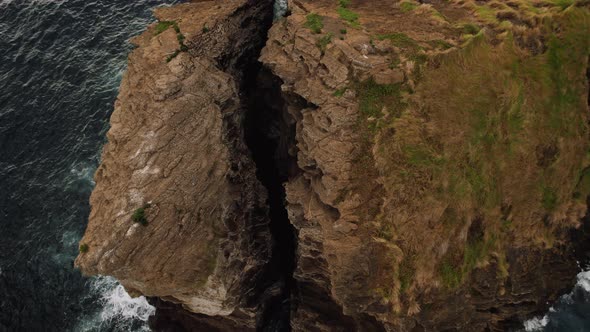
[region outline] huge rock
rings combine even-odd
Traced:
[[[132,294],[141,294],[180,304],[190,311],[211,316],[226,317],[243,328],[254,328],[262,291],[260,277],[271,255],[265,188],[256,179],[255,168],[244,142],[242,124],[245,111],[239,94],[242,77],[238,63],[250,61],[264,41],[262,28],[270,20],[272,1],[204,1],[157,9],[155,14],[159,21],[133,40],[137,48],[131,53],[115,106],[100,166],[95,175],[96,187],[92,194],[89,224],[81,243],[89,249],[77,257],[76,264],[84,274],[114,275]]]
[[[589,161],[583,157],[588,146],[587,66],[588,44],[576,24],[588,24],[588,9],[572,7],[563,15],[558,8],[547,9],[546,18],[563,27],[561,35],[539,37],[541,19],[523,9],[513,15],[531,20],[525,23],[491,22],[458,2],[437,2],[405,8],[397,2],[289,0],[291,15],[274,24],[260,60],[283,80],[283,95],[297,124],[297,157],[301,173],[286,184],[290,220],[298,230],[297,265],[298,298],[291,320],[295,331],[491,331],[519,327],[523,319],[547,309],[547,304],[573,285],[578,267],[574,253],[583,240],[572,240],[569,232],[576,232],[585,213],[587,189],[580,190]],[[580,51],[572,58],[556,50],[548,51],[555,61],[568,62],[552,77],[571,77],[567,81],[573,102],[559,111],[569,132],[537,130],[549,126],[546,110],[553,107],[551,78],[546,80],[517,67],[528,60],[540,67],[548,59],[537,51],[546,37]],[[465,26],[481,31],[476,37],[464,35]]]

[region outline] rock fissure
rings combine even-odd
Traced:
[[[253,196],[244,201],[257,201],[259,197],[265,198],[263,205],[248,207],[251,220],[259,220],[257,224],[252,221],[246,227],[251,233],[246,236],[255,240],[259,231],[270,236],[270,244],[259,243],[269,255],[266,265],[259,271],[252,271],[251,281],[241,285],[242,291],[251,295],[245,297],[243,306],[254,310],[257,331],[290,331],[290,316],[295,285],[294,273],[295,269],[296,232],[289,220],[286,205],[285,183],[300,172],[297,166],[295,139],[295,121],[289,113],[281,91],[282,81],[263,66],[258,58],[267,40],[267,35],[273,23],[273,8],[269,5],[255,5],[256,13],[252,13],[252,6],[246,5],[229,16],[229,21],[209,28],[207,34],[188,42],[189,54],[194,58],[211,57],[220,70],[230,75],[236,83],[236,95],[240,98],[214,101],[220,109],[239,109],[239,112],[222,113],[222,139],[230,154],[230,167],[227,178],[237,192],[244,191],[248,183],[256,180],[244,177],[244,165],[253,164],[257,181],[261,186],[253,186],[254,192],[242,192],[242,196]],[[175,298],[161,297],[152,300],[159,310],[151,324],[156,330],[173,326],[178,329],[191,330],[195,328],[219,329],[228,327],[228,322],[216,317],[187,312],[182,306],[172,304]],[[229,232],[228,237],[229,241],[237,241],[243,226],[237,224],[238,220],[226,218],[225,225]],[[248,43],[228,33],[234,25],[250,38]],[[235,46],[227,48],[219,46],[225,38]],[[232,258],[229,248],[224,254],[228,260]],[[229,215],[239,215],[240,211],[230,211]],[[251,17],[241,22],[241,16]],[[239,319],[240,314],[231,314]],[[233,24],[234,18],[239,24]]]
[[[245,75],[247,86],[245,92],[248,108],[245,121],[246,142],[257,168],[256,175],[269,194],[267,201],[270,217],[270,231],[272,239],[272,255],[263,280],[268,290],[268,298],[263,305],[263,313],[258,328],[263,331],[290,331],[289,322],[292,290],[295,286],[294,272],[295,268],[296,232],[289,219],[286,207],[286,196],[284,184],[299,172],[294,154],[295,140],[295,122],[286,110],[285,102],[282,98],[280,87],[282,82],[259,64],[255,64]]]
[[[240,69],[238,74],[241,78],[240,94],[244,109],[243,128],[245,141],[256,168],[256,177],[266,190],[267,198],[266,202],[270,221],[268,225],[271,237],[271,257],[260,279],[261,285],[257,286],[264,289],[258,314],[257,331],[291,331],[290,318],[292,298],[296,283],[294,276],[296,261],[295,255],[297,237],[295,229],[289,220],[286,203],[285,183],[300,172],[296,158],[295,121],[287,110],[287,104],[282,95],[281,89],[282,81],[262,65],[258,58],[264,45],[261,44],[252,52],[237,63],[236,67]],[[268,33],[273,23],[271,18],[276,15],[267,15],[259,32],[266,43]]]

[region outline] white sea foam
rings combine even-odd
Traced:
[[[107,321],[115,319],[135,319],[143,321],[147,321],[149,317],[155,313],[155,308],[148,303],[145,297],[141,296],[133,299],[125,290],[123,286],[118,283],[113,277],[101,277],[96,278],[92,283],[93,290],[101,294],[101,301],[103,305],[101,315],[102,321]]]
[[[119,330],[131,331],[131,326],[134,326],[133,330],[137,331],[137,323],[144,322],[143,326],[139,327],[140,331],[150,331],[146,323],[149,317],[155,314],[155,308],[148,303],[145,297],[132,298],[118,282],[115,278],[104,276],[97,276],[91,282],[91,291],[94,295],[99,297],[100,311],[82,319],[74,330],[79,331],[85,331],[89,332],[98,330],[102,327],[109,326],[115,326]]]
[[[590,294],[590,270],[581,272],[577,274],[577,282],[572,291],[568,294],[563,295],[559,300],[559,302],[569,304],[573,304],[573,294],[578,290],[582,290]],[[544,331],[544,328],[549,324],[550,320],[549,314],[542,317],[536,317],[524,322],[524,330],[527,332],[537,332]],[[553,307],[549,308],[549,313],[555,313],[558,311]]]
[[[543,331],[544,327],[548,324],[549,320],[549,318],[546,314],[545,316],[541,318],[537,317],[524,322],[524,327],[527,332]]]
[[[73,166],[70,170],[70,177],[67,178],[71,181],[80,181],[85,182],[93,186],[95,185],[93,177],[96,167],[94,164],[86,163],[81,163]]]
[[[577,286],[583,289],[587,292],[590,292],[590,270],[579,273],[577,276],[578,279]]]
[[[275,0],[274,7],[274,15],[275,19],[279,19],[285,15],[288,9],[288,0]]]

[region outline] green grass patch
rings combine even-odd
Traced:
[[[553,0],[552,3],[559,7],[563,10],[569,7],[575,3],[575,0]]]
[[[480,29],[478,26],[470,23],[467,23],[462,25],[461,29],[464,34],[473,35],[475,35],[479,33]]]
[[[323,21],[323,17],[315,13],[311,13],[306,16],[306,22],[304,26],[311,30],[312,32],[316,34],[320,34],[321,33],[324,26]]]
[[[167,30],[168,28],[173,27],[174,27],[176,31],[178,28],[177,22],[175,21],[162,21],[158,22],[155,28],[155,35],[157,35]]]
[[[436,20],[440,22],[448,22],[448,19],[440,12],[434,8],[431,8],[431,16]]]
[[[508,232],[513,229],[514,225],[512,220],[508,219],[502,219],[502,223],[501,227],[502,231],[507,232]]]
[[[522,111],[524,100],[523,85],[521,84],[518,91],[518,95],[515,101],[511,107],[507,115],[507,122],[509,133],[514,136],[521,132],[524,127],[524,115]]]
[[[328,45],[331,43],[333,35],[332,33],[328,33],[317,41],[317,45],[320,50],[321,54],[324,55],[326,51]]]
[[[476,5],[475,10],[476,14],[482,19],[491,24],[498,24],[499,22],[496,16],[497,12],[496,10],[485,5]]]
[[[461,284],[462,278],[461,268],[456,266],[449,261],[448,260],[444,260],[441,265],[439,271],[443,284],[446,288],[450,289],[454,289]]]
[[[355,83],[355,89],[359,98],[359,110],[361,115],[361,119],[369,130],[374,133],[379,128],[383,125],[381,119],[384,115],[382,111],[384,110],[395,117],[398,117],[403,109],[407,106],[401,96],[401,84],[377,84],[372,78],[362,82]]]
[[[481,262],[489,256],[490,252],[494,247],[495,243],[495,238],[493,237],[486,241],[482,239],[477,240],[467,244],[464,254],[462,270],[463,279],[472,271],[474,270],[477,264]]]
[[[79,247],[79,252],[83,254],[88,252],[89,250],[89,246],[86,244],[81,244]]]
[[[147,218],[145,214],[145,209],[148,207],[146,206],[136,209],[132,215],[132,218],[131,218],[133,222],[143,224],[141,225],[146,226],[148,223]]]
[[[477,107],[470,110],[471,116],[471,129],[472,129],[470,142],[474,147],[480,146],[484,148],[489,148],[495,144],[498,140],[498,135],[496,131],[498,127],[498,120],[497,115],[491,112],[486,108],[481,108]]]
[[[372,117],[377,119],[381,118],[383,114],[382,111],[385,108],[388,112],[392,113],[396,116],[400,114],[401,110],[405,105],[401,99],[401,84],[388,84],[384,85],[378,84],[372,79],[356,84],[356,88],[359,98],[359,109],[361,113],[365,118]]]
[[[416,3],[412,2],[405,1],[400,4],[400,8],[402,11],[403,12],[408,12],[413,10],[419,6]]]
[[[344,7],[342,8],[347,8],[351,1],[352,0],[339,0],[339,6]]]
[[[543,186],[542,189],[542,206],[548,211],[552,211],[557,207],[558,203],[558,198],[557,194],[554,189],[548,186]]]
[[[543,74],[547,75],[549,85],[552,85],[553,91],[551,94],[552,98],[550,102],[551,108],[551,114],[549,118],[549,125],[557,131],[573,134],[578,130],[574,127],[578,122],[563,114],[568,114],[571,109],[576,109],[583,102],[580,85],[573,85],[570,70],[584,64],[584,59],[579,56],[584,53],[588,54],[590,47],[589,39],[585,33],[580,31],[573,31],[568,34],[570,38],[559,38],[554,35],[549,38],[545,66],[541,68]]]
[[[156,25],[155,32],[155,36],[165,31],[172,26],[175,31],[177,39],[180,47],[166,58],[166,62],[169,62],[177,56],[181,52],[188,52],[188,47],[184,43],[186,38],[182,33],[176,21],[161,21]],[[205,33],[205,28],[207,27],[203,27]],[[207,30],[208,32],[208,27]]]
[[[166,62],[169,62],[178,56],[181,52],[180,50],[176,50],[166,58]]]
[[[425,53],[419,52],[414,52],[409,54],[409,59],[411,59],[417,66],[427,63],[428,59],[428,57]],[[415,74],[419,77],[421,73],[419,72],[415,72]]]
[[[427,147],[423,146],[404,146],[403,151],[406,157],[406,161],[412,166],[417,167],[434,167],[440,165],[444,162],[441,158],[435,156],[433,152],[429,151]]]
[[[390,40],[394,46],[407,49],[418,49],[420,48],[417,42],[404,33],[392,33],[390,34],[377,35],[377,39],[382,40]]]
[[[439,269],[440,276],[444,286],[449,289],[454,289],[461,285],[468,277],[472,271],[476,268],[478,264],[482,262],[489,257],[491,252],[496,247],[496,238],[493,236],[487,240],[481,239],[474,240],[466,243],[463,253],[463,257],[462,262],[450,259],[447,253],[447,257],[442,260]]]
[[[385,240],[389,241],[393,241],[394,237],[393,234],[393,230],[392,226],[388,223],[385,223],[380,226],[377,230],[375,235],[379,238],[385,239]]]
[[[348,89],[347,87],[342,87],[344,88],[338,89],[333,93],[333,96],[338,97],[342,97],[344,94]]]
[[[340,6],[342,7],[338,7],[337,11],[340,17],[344,20],[351,24],[354,27],[359,27],[360,23],[358,22],[359,18],[358,14],[345,7]]]
[[[393,57],[389,65],[389,68],[392,69],[396,68],[401,64],[401,60],[398,54],[392,54],[392,58]]]
[[[415,264],[413,257],[405,257],[402,261],[399,266],[400,293],[405,293],[411,285],[415,277],[415,271],[416,273]]]
[[[440,40],[435,40],[427,42],[431,45],[431,46],[437,49],[447,50],[453,47],[453,45],[448,42],[444,40],[442,40],[438,39]]]

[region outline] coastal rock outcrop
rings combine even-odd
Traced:
[[[297,265],[295,273],[298,289],[291,321],[294,331],[484,331],[518,328],[523,320],[542,310],[573,284],[578,267],[575,252],[586,240],[572,240],[572,232],[577,234],[586,210],[588,127],[588,81],[584,74],[590,49],[588,42],[588,8],[582,3],[565,8],[546,7],[535,15],[527,6],[498,3],[491,5],[461,2],[431,2],[307,1],[289,1],[290,15],[273,25],[260,60],[283,81],[282,89],[289,113],[297,120],[297,161],[302,172],[287,182],[287,203],[291,221],[298,230]],[[542,27],[549,23],[559,27],[552,31]]]
[[[588,234],[587,199],[590,194],[590,150],[588,67],[590,56],[590,9],[585,1],[558,4],[529,1],[421,1],[289,0],[284,16],[273,19],[273,1],[197,1],[155,10],[159,21],[137,38],[117,101],[91,200],[92,213],[76,264],[86,274],[113,274],[131,293],[149,296],[159,309],[154,326],[165,329],[167,323],[186,330],[403,331],[501,331],[521,326],[522,321],[547,309],[548,304],[573,285]]]
[[[100,166],[95,175],[96,186],[91,198],[92,210],[87,230],[81,242],[88,250],[76,259],[76,265],[86,274],[113,275],[132,293],[161,298],[166,301],[182,304],[187,310],[205,315],[227,318],[226,325],[254,330],[265,283],[260,279],[271,256],[271,243],[266,190],[256,178],[255,167],[243,138],[244,103],[241,99],[242,70],[256,54],[265,41],[260,29],[269,24],[272,17],[272,1],[201,1],[156,9],[155,14],[159,21],[132,41],[137,47],[131,54],[116,103]]]

